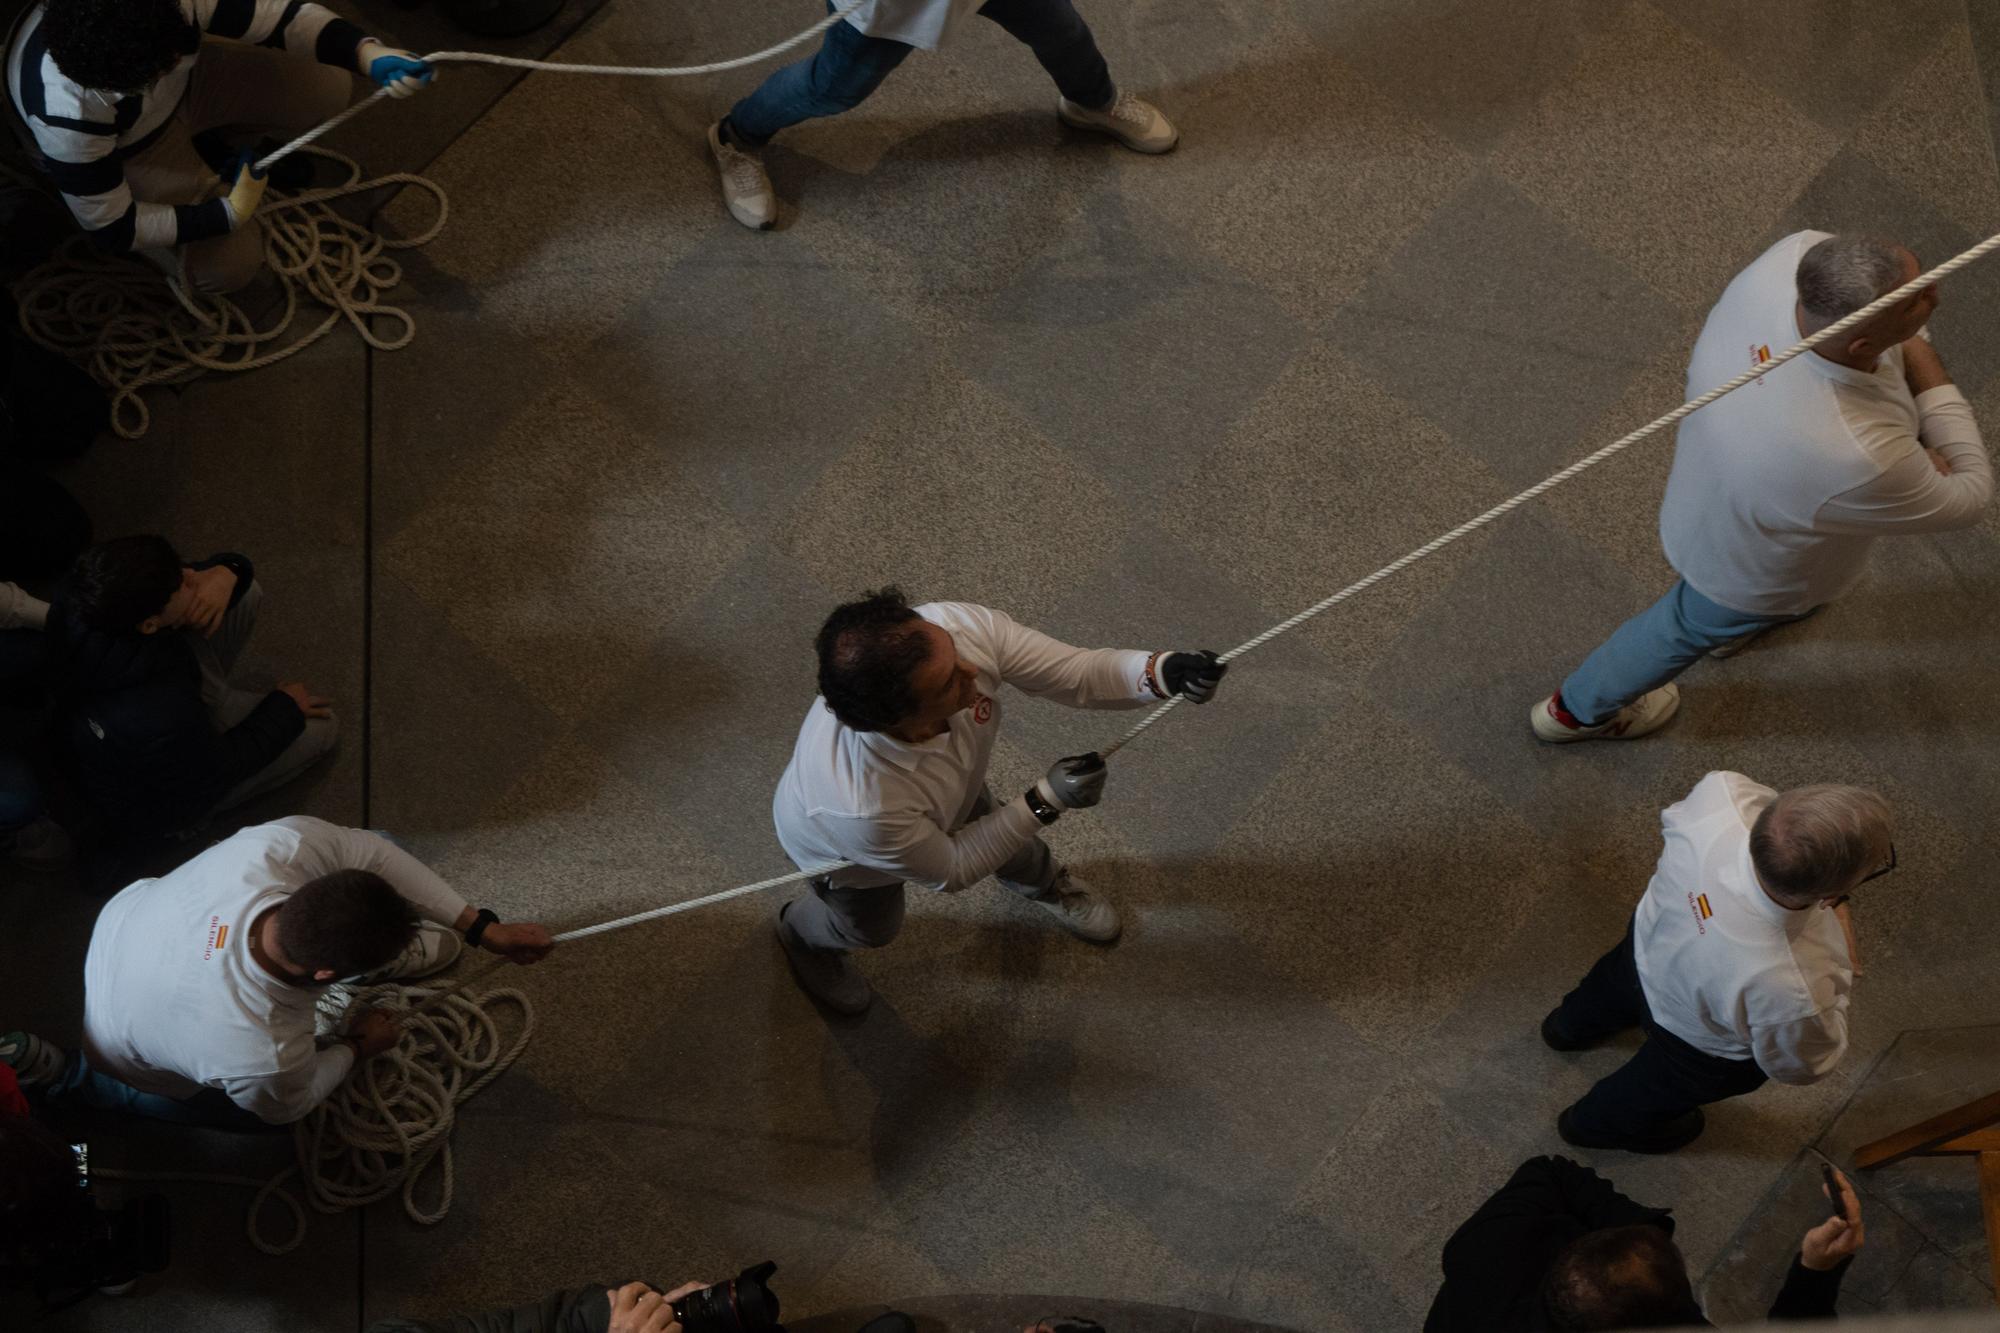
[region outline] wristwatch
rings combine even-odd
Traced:
[[[469,945],[477,948],[486,929],[499,921],[498,915],[489,909],[482,908],[477,911],[474,921],[465,931],[464,938]]]
[[[1062,813],[1061,808],[1048,802],[1036,787],[1030,787],[1024,794],[1028,806],[1038,821],[1045,826],[1054,824]]]

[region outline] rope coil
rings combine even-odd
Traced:
[[[346,178],[329,187],[274,198],[255,217],[262,230],[266,265],[277,275],[283,305],[263,327],[229,297],[193,295],[142,257],[98,254],[81,235],[67,240],[50,259],[24,276],[15,287],[21,329],[35,343],[83,364],[111,396],[111,428],[123,439],[138,439],[150,429],[150,411],[142,392],[153,385],[184,383],[210,371],[243,372],[274,364],[307,349],[345,320],[368,346],[385,351],[406,347],[416,334],[415,319],[384,298],[402,280],[402,266],[389,252],[423,246],[438,235],[448,219],[448,199],[440,186],[421,175],[400,172],[364,179],[356,161],[323,148],[304,150],[341,167]],[[429,195],[437,206],[432,223],[411,237],[393,238],[335,211],[334,200],[405,184]],[[298,332],[293,327],[306,300],[324,308],[315,326]]]

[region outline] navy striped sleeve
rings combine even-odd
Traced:
[[[356,26],[343,18],[335,17],[322,28],[316,40],[315,57],[322,64],[354,70],[359,45],[366,40],[366,35]]]
[[[305,6],[307,0],[289,0],[273,26],[271,31],[259,44],[268,48],[284,49],[286,45],[287,29]]]
[[[182,245],[228,234],[232,230],[229,215],[224,200],[217,198],[199,204],[175,206],[174,210],[177,227],[178,244]]]
[[[124,212],[110,224],[86,232],[87,239],[94,250],[108,254],[125,253],[133,250],[136,231],[138,206],[135,202],[129,204]]]
[[[44,157],[42,164],[45,173],[64,194],[72,196],[91,196],[112,193],[125,182],[125,173],[121,162],[117,157],[106,156],[83,162],[74,162]]]
[[[234,39],[242,38],[248,31],[256,11],[254,0],[216,0],[213,12],[209,15],[205,30],[212,35]]]

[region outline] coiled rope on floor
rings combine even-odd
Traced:
[[[354,160],[316,146],[318,140],[389,95],[380,89],[258,160],[259,171],[302,151],[344,167],[347,179],[334,186],[269,198],[254,219],[263,231],[266,266],[278,277],[279,313],[261,326],[234,298],[193,293],[142,258],[97,254],[83,237],[73,237],[15,285],[21,328],[34,342],[83,364],[111,396],[111,428],[123,439],[140,439],[151,427],[143,391],[157,385],[183,383],[209,372],[245,372],[296,356],[346,321],[369,347],[388,352],[410,344],[417,324],[410,312],[383,299],[402,279],[401,265],[386,252],[420,247],[439,235],[449,215],[443,188],[419,173],[395,172],[364,180]],[[745,56],[688,66],[628,66],[558,62],[467,51],[439,51],[422,58],[433,64],[479,64],[539,72],[648,78],[694,77],[753,65],[800,46],[853,13],[865,0],[853,0],[791,37]],[[404,184],[428,193],[436,204],[436,219],[418,235],[396,238],[337,213],[333,201]],[[311,329],[296,331],[293,324],[307,301],[324,310]],[[377,332],[370,321],[387,320],[391,331]]]
[[[321,1022],[332,1031],[364,1008],[396,1011],[403,1034],[395,1048],[357,1064],[347,1079],[293,1129],[294,1163],[267,1179],[224,1173],[106,1170],[99,1173],[120,1180],[223,1184],[255,1190],[246,1214],[246,1237],[256,1249],[275,1257],[301,1246],[309,1226],[306,1206],[329,1215],[399,1195],[405,1215],[422,1226],[438,1223],[449,1213],[456,1189],[451,1137],[459,1108],[515,1064],[535,1033],[535,1009],[521,990],[502,987],[473,995],[464,988],[484,971],[448,987],[391,982],[361,987],[331,987],[320,1001]],[[265,1211],[275,1204],[291,1217],[289,1233],[275,1240],[266,1231]],[[519,1012],[519,1031],[506,1037],[494,1010],[510,1004]],[[303,1182],[304,1205],[290,1187],[295,1177]]]
[[[355,160],[315,146],[304,150],[343,169],[346,178],[333,186],[271,197],[258,212],[266,265],[277,276],[280,299],[276,313],[261,324],[232,297],[194,294],[144,258],[96,253],[83,236],[72,237],[15,285],[21,329],[33,342],[82,363],[111,396],[111,428],[123,439],[138,439],[150,429],[150,411],[142,392],[155,385],[183,383],[211,371],[243,373],[298,355],[345,321],[369,347],[387,351],[404,347],[415,337],[415,318],[383,298],[402,280],[402,266],[389,252],[422,246],[439,234],[449,215],[444,189],[420,174],[400,172],[364,179]],[[405,184],[429,195],[437,207],[434,220],[414,236],[393,238],[336,211],[335,200]],[[310,329],[293,328],[308,301],[324,311]]]

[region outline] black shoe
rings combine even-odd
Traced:
[[[1572,1035],[1558,1022],[1561,1009],[1559,1005],[1543,1019],[1540,1028],[1541,1039],[1548,1047],[1561,1053],[1586,1049],[1597,1045],[1599,1039],[1584,1039]]]
[[[1705,1128],[1704,1113],[1698,1108],[1637,1135],[1597,1135],[1581,1131],[1575,1126],[1572,1115],[1573,1108],[1567,1108],[1559,1114],[1556,1125],[1559,1136],[1571,1146],[1598,1149],[1612,1149],[1644,1154],[1662,1154],[1674,1152],[1698,1138]]]
[[[860,1329],[857,1333],[915,1333],[915,1324],[908,1315],[895,1311],[889,1311],[871,1320]]]

